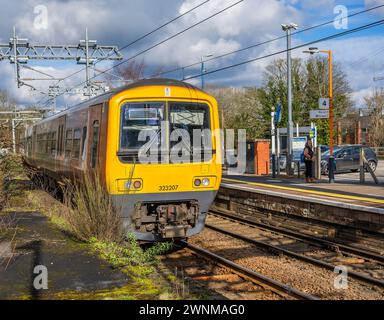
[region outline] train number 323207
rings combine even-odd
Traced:
[[[163,192],[166,191],[174,191],[178,189],[179,185],[163,185],[159,186],[159,191]]]

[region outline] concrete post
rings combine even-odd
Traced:
[[[317,146],[315,156],[316,154],[315,161],[315,176],[317,180],[321,179],[321,147],[319,146]]]
[[[360,155],[359,159],[360,163],[360,183],[364,183],[365,181],[365,176],[364,159],[364,149],[362,148],[360,148]]]

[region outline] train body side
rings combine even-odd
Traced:
[[[206,106],[209,110],[209,122],[212,133],[219,128],[217,104],[214,98],[196,88],[171,81],[158,81],[153,85],[136,85],[96,99],[42,121],[27,130],[24,162],[49,183],[65,183],[65,178],[80,177],[88,172],[96,171],[121,213],[125,230],[134,233],[139,240],[156,241],[168,238],[184,238],[199,233],[204,226],[207,212],[218,190],[221,180],[221,155],[220,140],[211,135],[213,153],[209,160],[200,162],[144,164],[135,161],[127,161],[121,148],[122,120],[122,106],[129,104],[152,103],[159,102],[164,104],[164,112],[169,112],[171,104],[193,103]],[[194,180],[209,179],[209,185],[196,186]],[[134,188],[136,180],[140,182],[140,188]]]

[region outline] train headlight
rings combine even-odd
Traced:
[[[124,185],[125,189],[129,189],[127,190],[131,189],[131,181],[126,181]]]
[[[140,189],[141,187],[141,182],[139,181],[135,181],[133,185],[135,189]]]
[[[194,185],[197,187],[201,185],[201,180],[199,179],[195,179],[194,181]]]
[[[209,186],[210,182],[211,181],[207,178],[204,178],[202,181],[202,185],[205,186]]]

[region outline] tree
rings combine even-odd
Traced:
[[[210,84],[206,90],[218,100],[219,112],[223,129],[224,128],[239,130],[240,129],[247,129],[247,139],[253,139],[264,137],[268,128],[265,124],[263,117],[263,107],[260,101],[258,88],[231,88],[217,87]]]
[[[16,105],[14,100],[10,95],[8,91],[4,90],[0,90],[0,110],[5,111],[13,110],[14,109]]]
[[[383,130],[384,124],[384,90],[382,89],[380,90],[375,90],[364,98],[365,103],[367,107],[370,111],[370,126],[369,135],[370,145],[378,147],[384,145],[384,128]]]
[[[123,64],[118,67],[117,68],[117,73],[118,75],[126,80],[136,81],[143,78],[144,77],[144,73],[146,66],[143,60],[139,62],[135,61],[136,60],[132,60],[127,63]]]
[[[329,96],[328,63],[327,59],[323,57],[317,56],[307,60],[297,59],[292,59],[292,89],[293,99],[292,103],[293,117],[293,122],[303,126],[310,125],[309,112],[312,109],[318,109],[318,98]],[[280,59],[271,63],[266,69],[260,95],[264,109],[264,122],[270,122],[270,113],[272,108],[280,102],[283,106],[282,127],[287,123],[287,77],[286,60]],[[333,63],[333,99],[334,115],[335,123],[352,105],[350,96],[351,90],[346,75],[338,63]],[[329,123],[328,119],[314,120],[318,128],[318,144],[329,144]]]

